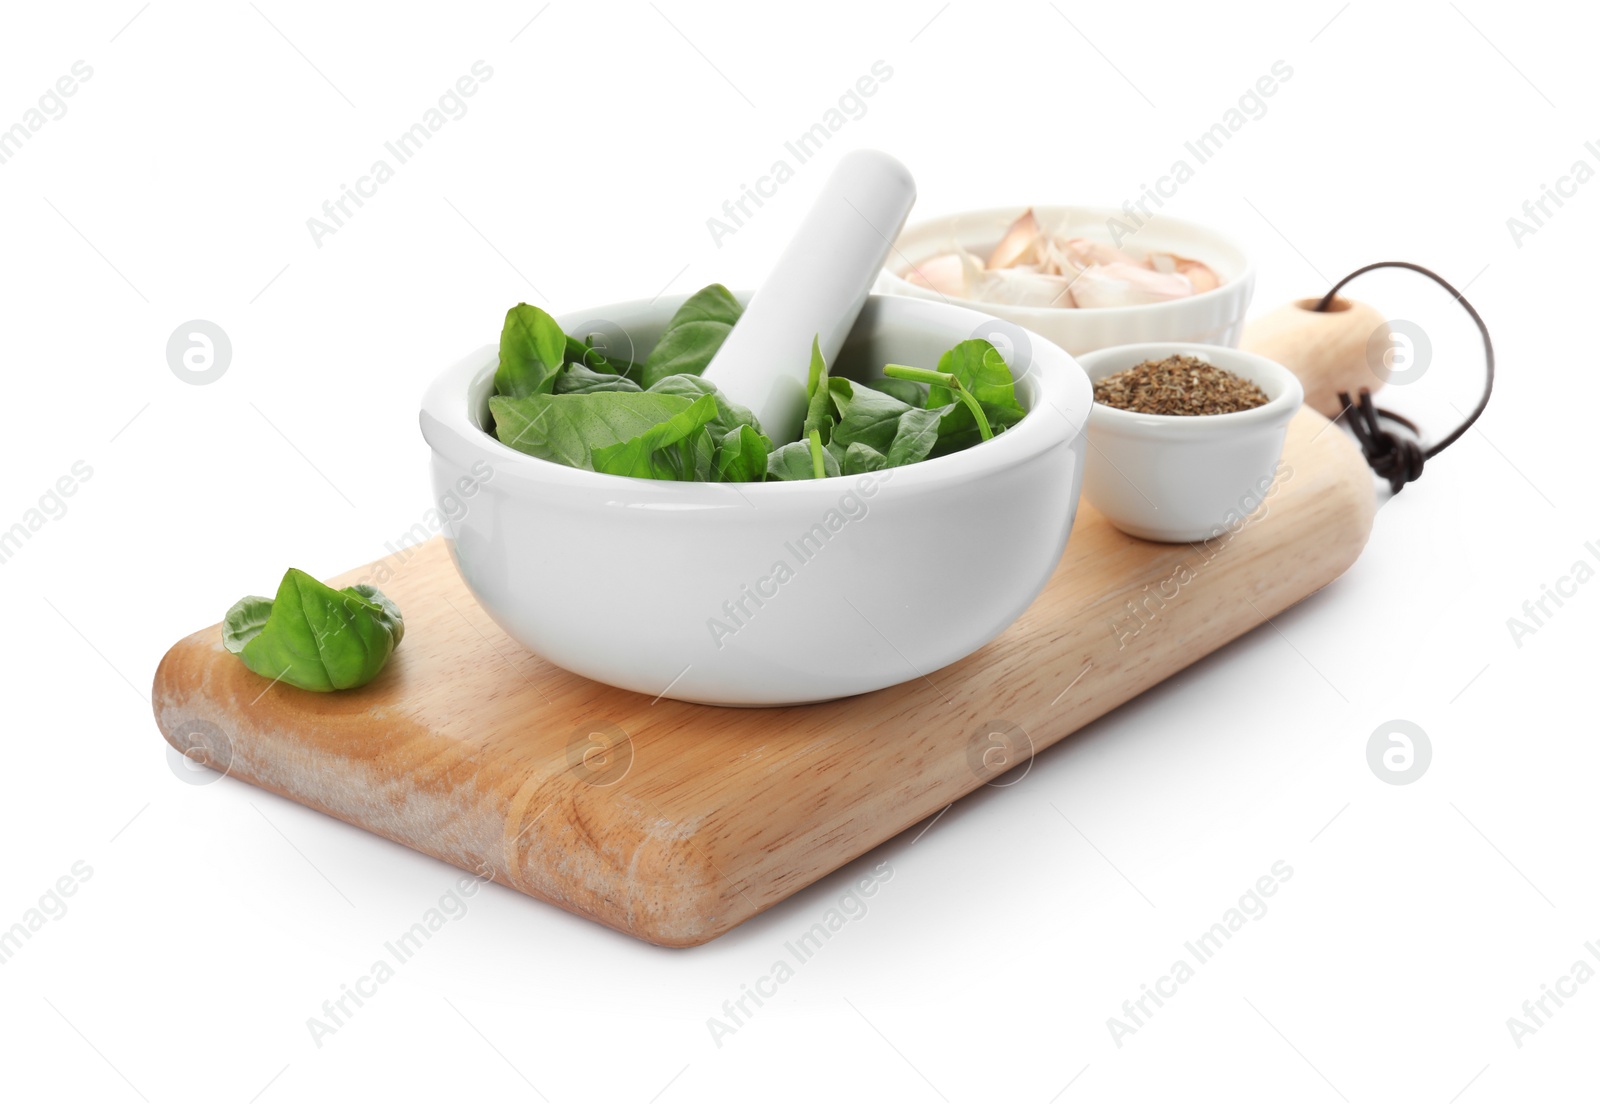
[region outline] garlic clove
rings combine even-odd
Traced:
[[[1072,284],[1072,295],[1077,306],[1085,308],[1117,307],[1156,303],[1188,297],[1194,293],[1194,286],[1185,274],[1158,272],[1135,263],[1112,262],[1086,268]]]
[[[943,295],[965,298],[968,294],[968,277],[963,255],[970,257],[964,250],[933,257],[911,266],[901,274],[910,283]]]
[[[1065,277],[1015,268],[980,270],[973,285],[973,298],[986,302],[1018,306],[1071,308],[1076,306],[1072,293],[1073,281]]]
[[[1040,232],[1032,209],[1028,208],[1013,222],[991,253],[986,263],[988,269],[999,269],[1034,261],[1033,249]]]
[[[1095,264],[1104,265],[1115,264],[1140,265],[1138,259],[1108,244],[1081,237],[1067,239],[1060,245],[1063,252],[1081,269]]]
[[[1219,276],[1210,267],[1199,261],[1170,253],[1151,253],[1148,258],[1149,266],[1160,273],[1179,273],[1187,277],[1193,286],[1195,293],[1205,292],[1219,287],[1221,283]]]

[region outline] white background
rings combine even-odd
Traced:
[[[1594,258],[1600,183],[1590,182],[1520,245],[1505,222],[1581,158],[1598,168],[1591,26],[1572,4],[1225,4],[929,3],[364,5],[124,3],[8,6],[0,26],[0,127],[16,122],[80,58],[94,75],[0,172],[0,276],[6,385],[0,527],[16,522],[79,459],[94,475],[1,571],[7,752],[0,778],[0,928],[18,920],[80,859],[94,874],[0,971],[0,1095],[15,1102],[304,1103],[375,1101],[1069,1103],[1521,1103],[1594,1097],[1600,982],[1589,982],[1519,1047],[1506,1023],[1599,940],[1594,690],[1600,583],[1588,583],[1519,647],[1506,623],[1600,541],[1589,439],[1597,403]],[[448,362],[494,338],[507,305],[526,298],[557,311],[761,278],[840,152],[867,144],[893,151],[919,178],[918,216],[1009,202],[1117,204],[1151,182],[1280,58],[1294,76],[1167,209],[1235,232],[1259,264],[1258,313],[1381,257],[1416,259],[1463,284],[1494,330],[1503,375],[1486,419],[1380,515],[1363,558],[1326,591],[1042,755],[1021,780],[981,792],[702,949],[664,952],[492,886],[319,1049],[305,1025],[452,884],[450,868],[230,779],[195,788],[172,770],[147,706],[151,674],[165,648],[294,565],[328,576],[374,558],[428,507],[425,449],[414,420],[423,384]],[[1440,431],[1474,400],[1481,361],[1465,317],[1417,279],[1370,277],[1351,291],[1434,337],[1433,367],[1386,401]],[[705,224],[880,58],[894,73],[827,149],[719,249]],[[706,1024],[870,867],[887,860],[895,875],[854,921],[734,1035],[715,1044]],[[439,136],[320,248],[305,225],[480,58],[494,74]],[[1137,1033],[1116,1043],[1106,1024],[1279,859],[1295,874],[1250,923]],[[196,317],[225,327],[235,354],[222,380],[195,388],[167,368],[167,336]],[[1398,717],[1430,735],[1433,761],[1417,783],[1396,787],[1367,766],[1368,735]]]

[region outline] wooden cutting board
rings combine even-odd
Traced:
[[[819,705],[766,709],[703,707],[621,691],[565,672],[511,641],[472,600],[439,537],[336,579],[335,586],[376,579],[406,614],[406,638],[383,675],[365,688],[334,694],[310,693],[257,677],[224,650],[217,625],[177,642],[159,665],[152,694],[157,722],[170,744],[221,771],[378,834],[639,938],[674,948],[706,942],[900,832],[1324,586],[1349,567],[1365,544],[1376,509],[1370,471],[1346,435],[1308,408],[1290,426],[1282,476],[1259,513],[1233,535],[1202,545],[1162,545],[1125,537],[1084,501],[1062,562],[1041,596],[1005,634],[976,654],[921,679],[870,694]]]

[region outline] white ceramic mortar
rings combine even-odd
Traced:
[[[517,452],[484,431],[498,351],[485,346],[442,373],[424,397],[420,426],[433,451],[433,485],[441,497],[469,477],[483,484],[446,536],[462,577],[488,613],[518,642],[572,672],[651,696],[727,705],[794,704],[842,697],[924,677],[984,646],[1007,628],[1035,598],[1061,558],[1080,492],[1091,391],[1087,378],[1063,349],[1036,337],[1026,366],[1012,364],[1027,417],[995,439],[951,455],[865,476],[738,485],[625,478],[566,467]],[[922,300],[872,296],[839,355],[838,373],[859,379],[877,376],[886,361],[934,367],[940,354],[987,323],[985,314]],[[560,317],[568,333],[604,333],[614,355],[644,357],[684,297],[620,304]]]

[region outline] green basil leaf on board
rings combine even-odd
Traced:
[[[751,425],[743,425],[725,434],[717,446],[713,460],[712,480],[728,482],[759,482],[766,478],[771,442]]]
[[[605,391],[632,392],[643,391],[638,384],[624,375],[594,370],[581,363],[572,363],[554,378],[552,392],[557,395],[576,394]]]
[[[404,622],[396,605],[369,584],[336,590],[293,568],[286,572],[272,601],[256,595],[244,597],[229,610],[223,622],[223,645],[257,675],[312,691],[332,691],[358,687],[375,679],[404,635]]]
[[[382,618],[386,620],[392,632],[395,646],[399,645],[404,635],[404,621],[398,606],[375,586],[368,583],[360,583],[344,590],[353,593],[382,609]]]
[[[568,340],[554,319],[541,309],[520,302],[507,313],[501,334],[499,360],[494,379],[497,395],[517,397],[550,392],[553,380],[565,365]]]
[[[495,432],[502,443],[541,459],[593,471],[593,451],[632,440],[689,408],[691,402],[683,397],[646,392],[601,391],[583,394],[555,395],[532,395],[520,398],[491,397],[489,403],[495,422]]]
[[[615,475],[668,480],[709,480],[714,445],[706,429],[716,416],[717,408],[713,396],[703,395],[680,412],[627,441],[593,450],[594,471]]]
[[[694,294],[674,313],[659,341],[646,357],[638,380],[646,389],[665,377],[677,374],[697,375],[703,372],[742,313],[742,308],[730,292],[720,284],[712,284]]]
[[[767,464],[767,475],[769,480],[804,480],[815,479],[814,462],[809,441],[803,440],[786,444],[769,454]],[[833,455],[825,450],[823,454],[824,476],[842,476],[839,462]]]
[[[258,635],[264,627],[271,613],[273,602],[270,598],[259,596],[246,596],[234,604],[227,612],[223,622],[224,646],[232,653],[238,654],[248,641]]]
[[[760,429],[756,416],[747,408],[728,400],[713,383],[701,377],[687,374],[674,374],[657,381],[649,387],[648,392],[683,396],[694,401],[703,396],[711,396],[715,402],[718,414],[708,427],[719,440],[728,432],[742,425],[753,426],[759,433]]]

